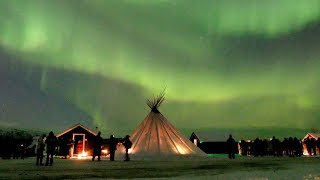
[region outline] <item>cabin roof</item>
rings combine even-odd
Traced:
[[[199,141],[204,142],[222,142],[227,141],[228,137],[229,137],[229,133],[215,132],[194,132],[190,135],[193,136],[198,137]]]
[[[302,139],[306,139],[311,136],[311,137],[316,139],[316,141],[319,137],[320,139],[320,133],[309,133]]]
[[[76,128],[80,127],[84,129],[94,135],[98,134],[88,128],[79,123],[77,124],[76,125],[71,127],[57,135],[56,137],[59,137],[67,133]]]

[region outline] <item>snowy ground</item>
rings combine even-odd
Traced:
[[[99,179],[103,178],[120,179],[150,178],[159,179],[246,179],[316,179],[320,180],[320,157],[304,157],[296,158],[282,157],[278,158],[270,157],[257,158],[251,157],[240,157],[234,160],[230,160],[225,157],[210,157],[205,160],[191,160],[161,161],[133,161],[127,162],[119,161],[111,162],[104,158],[101,162],[87,160],[69,159],[67,160],[55,158],[53,167],[35,166],[35,158],[28,158],[24,160],[0,160],[0,179]]]

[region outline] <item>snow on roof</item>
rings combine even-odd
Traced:
[[[320,138],[320,133],[309,133],[302,139],[308,139],[306,138],[311,137],[316,139]]]
[[[59,137],[72,130],[78,127],[80,127],[84,129],[94,135],[98,134],[94,132],[88,128],[79,123],[74,126],[62,132],[55,137]]]
[[[227,141],[227,140],[229,137],[229,133],[215,132],[211,131],[209,132],[193,132],[193,133],[200,141],[205,142],[222,142]]]

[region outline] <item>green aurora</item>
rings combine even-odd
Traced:
[[[161,109],[171,122],[179,128],[262,128],[266,127],[295,128],[320,128],[320,97],[319,93],[320,61],[319,41],[320,25],[320,0],[197,0],[120,0],[0,0],[0,44],[3,54],[15,60],[4,60],[0,58],[0,65],[5,64],[10,68],[4,72],[49,95],[63,99],[91,117],[93,124],[108,132],[132,132],[148,112],[145,99],[167,86],[166,101]]]

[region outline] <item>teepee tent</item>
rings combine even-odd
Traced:
[[[147,100],[147,105],[152,109],[149,113],[138,127],[133,133],[130,137],[130,139],[132,142],[132,147],[129,151],[130,156],[133,158],[137,157],[141,158],[145,158],[149,157],[153,159],[157,157],[160,158],[171,156],[184,155],[185,157],[196,156],[207,156],[204,152],[196,146],[180,132],[160,113],[158,109],[161,104],[164,100],[165,91],[162,91],[158,97],[154,97],[152,101]],[[122,146],[118,151],[118,153],[125,153]]]

